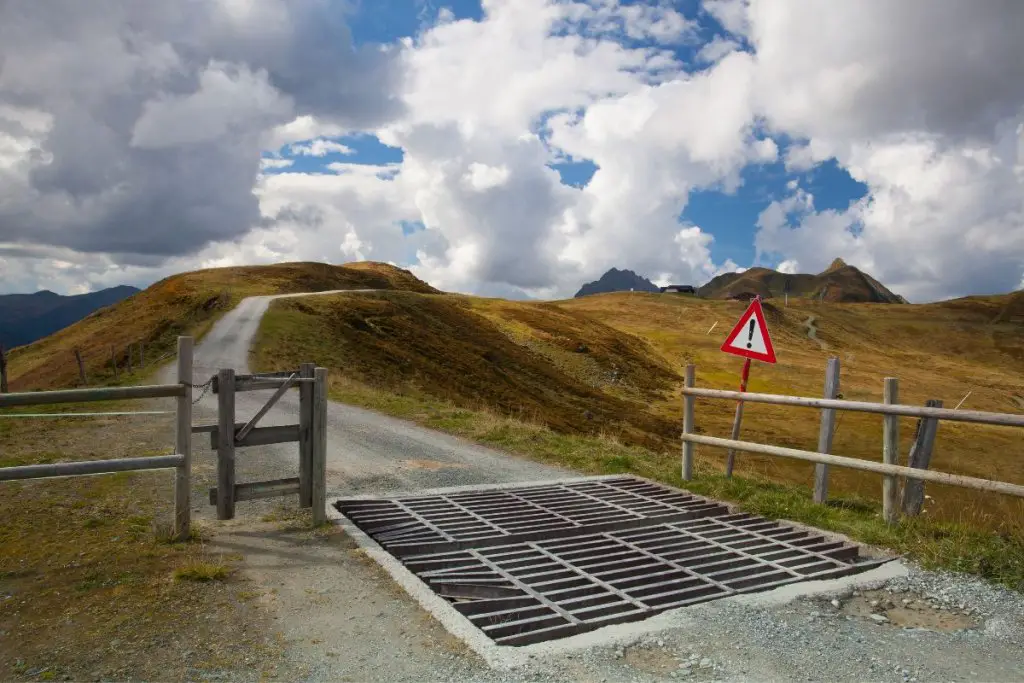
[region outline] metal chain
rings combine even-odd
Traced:
[[[189,384],[190,387],[194,389],[200,389],[202,390],[200,394],[197,398],[193,399],[192,403],[195,404],[202,400],[212,385],[214,378],[215,377],[211,377],[206,383],[200,385],[194,384]]]

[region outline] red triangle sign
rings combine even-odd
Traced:
[[[769,363],[776,363],[776,357],[768,331],[762,307],[759,299],[754,299],[737,324],[727,337],[720,350],[724,352]]]

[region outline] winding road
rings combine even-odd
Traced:
[[[827,345],[821,340],[817,336],[818,329],[816,325],[817,318],[811,314],[803,324],[806,327],[808,338],[818,343],[823,350],[827,349]]]
[[[572,472],[542,465],[374,412],[330,401],[328,408],[328,448],[327,477],[328,497],[365,493],[380,493],[452,486],[545,480],[576,476]],[[350,293],[354,290],[336,290],[320,293],[249,297],[218,321],[194,351],[194,382],[199,385],[222,368],[233,368],[239,373],[249,373],[248,356],[261,320],[273,299],[279,298]],[[285,444],[244,449],[237,458],[237,482],[296,476],[297,444]],[[293,389],[283,397],[260,422],[261,426],[298,423],[298,391]],[[236,394],[237,421],[247,421],[268,399],[274,390],[262,390]],[[217,414],[216,396],[209,392],[195,407],[194,423],[215,423]],[[208,448],[208,443],[196,443],[198,448]],[[164,381],[173,381],[170,374]]]

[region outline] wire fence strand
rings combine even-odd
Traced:
[[[120,411],[118,412],[94,412],[84,413],[73,412],[53,413],[13,413],[9,414],[5,413],[0,414],[0,418],[56,418],[79,417],[131,416],[164,415],[168,415],[175,414],[175,411]]]

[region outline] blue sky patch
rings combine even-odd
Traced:
[[[398,221],[404,235],[407,237],[415,233],[425,230],[425,224],[421,221]]]
[[[548,166],[558,172],[562,183],[566,185],[578,188],[582,188],[588,184],[598,168],[596,164],[589,160],[583,160],[549,164]]]
[[[480,0],[445,0],[441,2],[434,0],[357,0],[353,3],[354,11],[347,21],[352,32],[355,45],[382,43],[390,43],[399,38],[414,36],[436,23],[442,9],[451,13],[453,20],[469,19],[479,21],[483,16]]]
[[[263,154],[265,159],[285,159],[293,162],[288,166],[277,167],[271,166],[263,170],[268,174],[284,172],[311,173],[329,173],[328,165],[337,162],[381,166],[401,163],[405,155],[402,149],[383,144],[376,136],[368,134],[360,134],[333,138],[323,138],[286,145],[279,150],[277,154]],[[328,149],[317,149],[317,142],[326,142]],[[345,149],[333,149],[341,146]],[[391,177],[395,174],[388,172]]]
[[[866,185],[855,180],[832,159],[801,173],[788,172],[782,160],[772,164],[748,166],[741,172],[742,186],[732,195],[717,189],[692,192],[687,206],[681,215],[681,219],[695,224],[715,237],[711,247],[712,257],[717,264],[729,258],[741,265],[754,264],[755,248],[752,240],[759,214],[774,201],[783,199],[792,193],[786,185],[794,179],[803,190],[813,195],[815,210],[846,210],[851,203],[865,196],[868,190]]]

